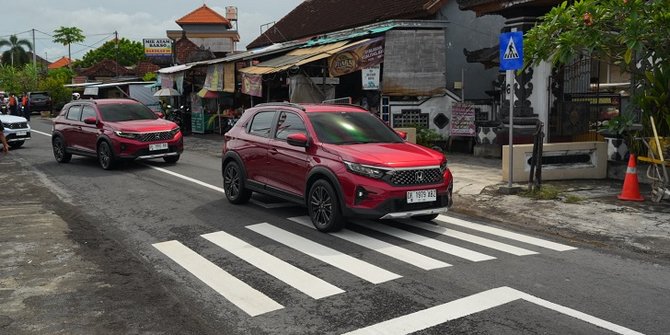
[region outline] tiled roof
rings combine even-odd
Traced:
[[[61,68],[67,66],[72,63],[71,59],[70,59],[67,57],[64,56],[62,57],[49,65],[48,64],[48,69],[56,69]]]
[[[284,42],[326,33],[393,19],[415,19],[430,18],[449,0],[387,0],[383,1],[377,0],[305,0],[288,14],[248,45],[247,50],[275,43]]]
[[[475,12],[477,16],[492,14],[501,15],[508,18],[510,17],[527,16],[539,16],[549,11],[554,6],[561,4],[565,0],[457,0],[460,10],[471,10]]]
[[[189,24],[206,24],[225,25],[229,30],[232,26],[229,20],[219,14],[215,11],[203,4],[204,5],[194,10],[176,21],[175,21],[178,25]]]
[[[86,68],[80,71],[79,75],[90,77],[108,77],[120,75],[130,75],[134,73],[134,71],[130,70],[114,61],[115,60],[106,59],[99,62],[88,68]]]

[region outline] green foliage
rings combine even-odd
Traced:
[[[537,200],[551,200],[558,199],[560,192],[557,188],[551,185],[542,185],[539,189],[535,188],[531,190],[527,190],[518,194],[521,196],[526,197]]]
[[[65,68],[59,68],[61,69],[50,70],[45,79],[39,83],[39,89],[41,90],[48,91],[52,99],[54,110],[59,110],[68,102],[72,99],[72,90],[63,86],[66,84],[71,84],[74,73],[71,69]]]
[[[670,6],[667,0],[579,0],[570,5],[566,2],[554,8],[542,18],[540,23],[526,33],[524,41],[524,50],[526,66],[545,60],[555,63],[568,63],[581,54],[589,54],[593,57],[619,66],[632,75],[637,87],[632,93],[632,99],[637,106],[642,109],[645,135],[650,136],[648,118],[652,115],[657,121],[660,135],[670,136],[670,101],[668,97],[670,77]]]
[[[12,35],[7,39],[0,40],[0,48],[7,47],[9,48],[2,53],[2,64],[11,66],[20,67],[30,62],[27,51],[33,51],[33,46],[28,40],[24,39],[18,39],[16,35]]]
[[[443,136],[432,129],[427,128],[423,126],[417,125],[410,125],[409,127],[416,129],[416,143],[420,145],[425,146],[430,148],[433,147],[433,143],[436,141],[443,140]]]
[[[155,81],[157,78],[157,74],[154,72],[149,72],[145,74],[142,79],[144,80],[142,81]]]
[[[98,62],[107,59],[116,60],[120,65],[127,66],[131,66],[136,64],[140,61],[145,59],[144,51],[144,47],[142,43],[137,41],[133,41],[123,38],[118,41],[118,50],[117,47],[117,42],[114,40],[104,43],[101,47],[87,52],[80,61],[75,62],[75,66],[89,67]]]
[[[34,90],[37,86],[38,81],[41,79],[36,67],[31,64],[27,64],[20,68],[9,65],[4,65],[0,66],[0,88],[8,92],[19,94]]]
[[[62,26],[55,30],[54,31],[54,37],[53,41],[64,45],[68,47],[68,58],[72,59],[71,58],[71,44],[74,43],[82,42],[85,40],[85,36],[83,35],[82,30],[76,27],[66,27]]]
[[[565,203],[568,203],[573,204],[578,203],[584,200],[585,199],[581,197],[576,195],[567,195],[564,200]]]

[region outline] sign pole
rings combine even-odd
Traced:
[[[508,153],[508,166],[509,170],[508,182],[508,186],[511,190],[513,182],[513,118],[513,112],[515,95],[514,82],[514,70],[507,70],[506,73],[507,84],[509,88],[508,91],[510,93],[509,118],[509,129],[508,133],[509,139],[508,144],[509,148]]]

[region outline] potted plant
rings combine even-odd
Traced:
[[[632,113],[621,113],[609,120],[604,121],[598,132],[603,135],[608,145],[608,160],[613,161],[625,161],[628,157],[631,146],[635,144],[634,139],[638,131],[642,129],[642,125],[634,123],[635,118]]]

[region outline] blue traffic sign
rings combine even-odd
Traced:
[[[499,40],[500,66],[500,70],[517,70],[523,67],[523,32],[509,32],[507,33],[501,33]]]

